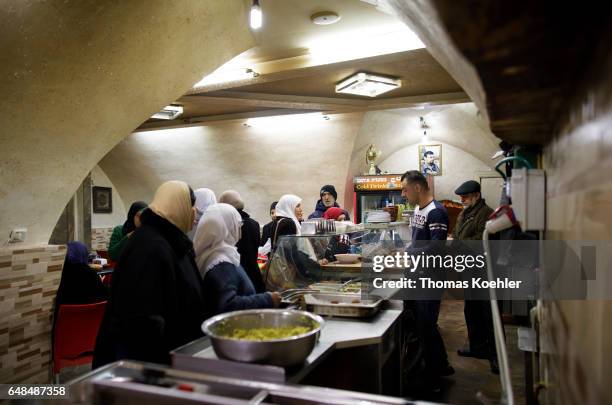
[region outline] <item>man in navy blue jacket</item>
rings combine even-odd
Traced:
[[[443,243],[447,238],[449,221],[447,212],[444,206],[433,198],[433,194],[429,188],[426,177],[418,171],[414,170],[405,172],[401,177],[402,187],[402,196],[406,198],[409,203],[417,205],[411,222],[412,230],[412,243],[408,251],[412,255],[423,253],[428,254],[435,254],[441,248]],[[440,298],[443,291],[440,289],[438,299],[419,300],[415,301],[418,335],[423,352],[425,376],[433,391],[440,391],[439,378],[453,374],[454,370],[448,362],[445,346],[439,331],[437,323],[440,307]]]
[[[310,219],[322,218],[326,210],[331,207],[341,207],[336,201],[338,196],[335,187],[332,185],[323,185],[320,191],[320,198],[317,202],[314,211],[307,217]],[[349,213],[345,210],[345,220],[350,221]]]

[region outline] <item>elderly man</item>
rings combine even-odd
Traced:
[[[317,201],[314,212],[311,213],[308,217],[308,219],[319,218],[323,218],[325,212],[328,208],[333,207],[341,207],[336,203],[337,197],[337,191],[333,185],[324,185],[320,191],[320,199]],[[345,211],[345,220],[350,221],[350,216],[349,218],[348,212]]]
[[[236,245],[237,249],[240,254],[240,263],[251,280],[257,293],[265,292],[265,287],[261,273],[257,262],[258,248],[260,244],[260,227],[259,223],[250,217],[244,210],[244,203],[239,193],[233,190],[227,190],[219,198],[219,203],[226,203],[233,206],[237,209],[240,214],[242,219],[241,238]]]
[[[458,350],[458,355],[466,357],[472,357],[489,360],[492,372],[498,374],[499,370],[496,356],[490,302],[476,299],[470,290],[464,290],[465,298],[464,314],[468,331],[468,338],[469,344],[465,347]],[[454,192],[460,197],[464,209],[459,215],[452,235],[454,240],[481,240],[486,222],[493,211],[481,197],[481,188],[479,183],[473,180],[469,180],[460,185]]]

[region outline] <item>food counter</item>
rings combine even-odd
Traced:
[[[337,387],[343,383],[342,389],[354,385],[353,389],[369,392],[399,395],[401,391],[401,359],[400,352],[401,318],[404,305],[400,302],[393,301],[386,303],[385,307],[372,318],[360,319],[334,317],[326,318],[318,342],[311,353],[302,365],[286,369],[281,367],[266,365],[243,363],[220,359],[216,355],[208,337],[203,337],[172,352],[172,364],[174,368],[207,373],[236,378],[255,379],[259,381],[298,383],[306,381],[329,387]],[[333,377],[333,373],[340,366],[345,382]],[[341,365],[337,363],[340,357],[344,359]]]
[[[406,405],[414,403],[405,399],[311,386],[262,382],[249,379],[241,379],[221,377],[211,374],[197,373],[173,369],[158,365],[129,361],[120,361],[92,371],[68,384],[69,398],[44,401],[56,404],[75,405],[79,404],[152,405],[172,403],[178,405],[191,404],[238,405],[276,404],[281,405],[352,405],[358,403],[374,405]],[[426,403],[419,401],[421,405]]]

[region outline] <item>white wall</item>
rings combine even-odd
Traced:
[[[384,170],[399,173],[418,167],[417,147],[423,138],[418,116],[424,116],[429,126],[427,143],[439,143],[443,145],[443,175],[436,178],[436,197],[440,199],[455,199],[454,190],[463,181],[474,178],[475,172],[492,171],[494,163],[489,158],[497,149],[498,140],[489,132],[472,103],[453,105],[430,107],[421,110],[409,109],[331,115],[329,120],[304,120],[304,116],[272,117],[246,128],[241,121],[183,128],[135,133],[127,137],[101,160],[100,167],[107,174],[126,204],[136,200],[150,201],[157,187],[164,181],[175,179],[184,180],[194,188],[207,187],[219,194],[228,188],[236,189],[242,194],[246,204],[246,211],[261,223],[267,222],[269,204],[285,193],[293,193],[303,197],[306,215],[313,210],[321,185],[334,184],[338,192],[339,203],[352,211],[352,178],[365,170],[365,151],[372,142],[383,152],[377,164]]]
[[[437,199],[456,199],[454,189],[465,180],[474,179],[476,172],[493,171],[494,163],[490,158],[498,149],[499,140],[489,130],[473,103],[458,104],[428,107],[421,109],[416,108],[369,112],[364,115],[363,123],[355,140],[349,171],[351,176],[362,174],[366,168],[365,153],[371,143],[383,153],[376,162],[380,168],[391,173],[402,173],[408,170],[418,170],[418,145],[422,143],[433,144],[442,144],[442,153],[443,175],[435,177],[435,190]],[[421,115],[428,126],[426,138],[423,135],[423,130],[420,126]],[[346,200],[344,205],[349,206],[351,201]]]
[[[474,179],[474,172],[491,171],[491,167],[472,155],[452,145],[441,142],[436,142],[442,145],[442,175],[434,177],[435,193],[435,198],[439,200],[447,199],[456,201],[457,197],[453,191],[462,183],[468,180]],[[397,151],[380,163],[380,167],[392,173],[403,173],[408,170],[418,170],[418,148],[419,144],[413,144]]]
[[[112,188],[112,204],[113,212],[108,214],[102,213],[93,213],[93,198],[92,201],[92,210],[91,225],[93,229],[98,228],[107,228],[116,226],[122,224],[127,217],[127,212],[126,207],[118,191],[114,185],[103,170],[98,165],[94,167],[91,173],[92,186],[108,187]]]
[[[241,193],[245,201],[245,210],[262,224],[269,221],[269,205],[283,194],[292,193],[302,197],[306,216],[310,213],[319,197],[320,187],[325,184],[335,184],[341,202],[344,197],[349,164],[354,139],[361,124],[363,113],[331,115],[329,120],[317,119],[313,120],[298,116],[274,117],[246,127],[240,122],[135,133],[119,143],[99,164],[115,185],[125,202],[139,200],[150,201],[157,187],[164,181],[177,179],[185,181],[194,188],[204,187],[211,188],[218,196],[227,189],[234,189]]]

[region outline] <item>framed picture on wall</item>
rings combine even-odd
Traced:
[[[418,149],[419,159],[419,166],[420,170],[423,175],[427,176],[428,174],[436,176],[442,174],[442,144],[432,144],[430,145],[419,145]]]
[[[112,213],[112,188],[108,187],[104,187],[92,186],[92,193],[93,213]]]

